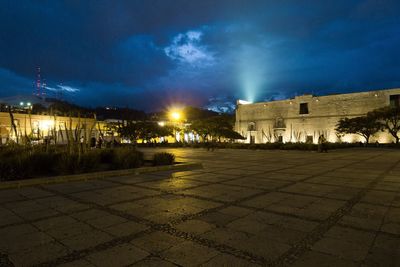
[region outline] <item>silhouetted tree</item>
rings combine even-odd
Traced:
[[[397,144],[398,143],[400,138],[399,135],[398,135],[400,131],[400,107],[385,107],[376,110],[370,113],[384,126],[380,129],[383,130],[387,130],[395,139]]]
[[[210,137],[219,141],[223,138],[232,139],[240,139],[244,138],[233,130],[233,123],[234,121],[232,116],[226,115],[220,115],[211,117],[200,119],[193,121],[189,129],[195,132],[201,136],[204,142]]]
[[[340,134],[356,134],[360,135],[365,138],[367,144],[369,141],[370,137],[380,130],[382,127],[381,123],[377,119],[372,113],[369,113],[365,116],[358,117],[352,118],[344,118],[339,121],[336,127],[336,131]]]
[[[173,135],[173,131],[172,127],[166,126],[160,126],[158,123],[154,122],[145,121],[141,122],[132,121],[128,121],[124,124],[120,124],[117,129],[117,131],[122,137],[129,138],[132,142],[136,143],[138,139],[147,140],[145,141],[150,141],[155,138],[169,136]]]

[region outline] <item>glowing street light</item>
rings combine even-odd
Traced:
[[[182,116],[180,112],[176,111],[172,111],[170,114],[171,119],[175,121],[176,121],[180,120]]]
[[[178,135],[177,128],[179,121],[181,121],[183,117],[183,115],[181,111],[176,109],[174,109],[170,111],[168,115],[169,115],[170,119],[173,123],[173,129],[176,143],[178,140]]]

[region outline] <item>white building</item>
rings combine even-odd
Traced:
[[[400,89],[389,89],[387,90],[381,90],[365,92],[319,96],[308,95],[298,96],[292,99],[278,101],[262,102],[252,104],[241,101],[237,101],[235,130],[247,139],[243,142],[250,143],[285,142],[305,142],[316,143],[320,135],[323,134],[329,142],[352,142],[365,141],[360,135],[346,135],[340,138],[336,133],[335,129],[339,120],[346,117],[350,118],[365,115],[372,110],[391,105],[400,106]],[[380,132],[373,136],[370,141],[375,142],[386,143],[393,142],[394,138],[388,133],[384,132]]]

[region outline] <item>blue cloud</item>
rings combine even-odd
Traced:
[[[176,101],[205,106],[210,98],[243,99],[252,99],[256,101],[305,93],[322,94],[332,92],[343,92],[400,86],[400,50],[400,22],[397,12],[400,8],[400,3],[395,0],[368,0],[306,1],[220,0],[187,1],[183,0],[166,1],[123,1],[116,3],[104,0],[99,0],[95,5],[89,1],[76,4],[68,2],[48,1],[39,4],[28,0],[3,0],[0,12],[0,89],[0,95],[29,94],[34,91],[35,68],[40,66],[49,88],[57,88],[59,84],[80,90],[66,94],[71,100],[87,105],[128,105],[134,107],[142,107],[148,110],[159,109],[164,102]]]
[[[203,34],[203,32],[197,30],[193,30],[185,33],[181,33],[173,37],[171,44],[164,48],[165,54],[173,60],[176,60],[182,63],[188,63],[192,65],[199,66],[208,66],[214,64],[214,58],[213,53],[209,51],[205,45],[201,43]]]

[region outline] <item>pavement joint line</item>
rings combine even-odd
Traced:
[[[156,229],[157,230],[166,231],[167,228],[168,229],[174,229],[169,226],[170,225],[165,224],[161,225],[159,224],[155,224],[157,225],[153,225]],[[227,206],[231,205],[235,205],[234,203],[238,201],[234,201],[232,202],[228,202]],[[55,194],[61,195],[63,194],[59,192],[55,192]],[[250,199],[257,196],[249,196],[249,200]],[[80,198],[79,200],[75,200],[78,202],[81,202]],[[302,182],[300,181],[296,181],[293,183]],[[215,200],[210,199],[210,200],[215,202]],[[343,168],[343,166],[339,167],[337,168]],[[153,224],[155,223],[151,222],[149,222]],[[354,162],[350,163],[353,164],[354,164]],[[154,197],[156,196],[151,196]],[[99,206],[102,207],[104,206]],[[290,186],[289,184],[288,186]],[[205,240],[207,240],[206,238]],[[202,240],[201,242],[203,242]],[[167,231],[168,232],[169,230]]]
[[[74,215],[72,214],[88,211],[92,209],[90,208],[85,209],[76,211],[72,211],[67,213],[63,213],[59,212],[60,214],[42,217],[35,219],[29,220],[25,220],[21,222],[14,223],[0,226],[0,230],[1,230],[8,227],[16,226],[26,224],[31,224],[44,220],[51,219],[59,217],[63,215],[67,216]],[[20,217],[17,213],[16,215],[19,217]]]
[[[141,263],[146,261],[149,260],[159,259],[160,260],[165,261],[174,266],[182,267],[182,266],[168,260],[169,259],[163,258],[157,253],[153,253],[155,254],[151,254],[137,262],[134,263],[134,265],[130,265],[127,267],[132,267],[136,265],[137,263]]]
[[[213,248],[221,252],[227,253],[237,257],[239,257],[252,262],[263,262],[267,261],[261,257],[252,254],[248,252],[239,250],[223,244],[217,244],[213,241],[198,237],[194,238],[194,235],[177,230],[171,227],[169,223],[163,224],[158,224],[151,221],[135,217],[122,211],[104,207],[103,210],[104,210],[111,214],[120,216],[126,219],[134,221],[137,220],[136,222],[149,226],[151,230],[156,231],[161,231],[165,233],[191,241],[210,248]],[[69,255],[61,257],[64,262],[68,257],[68,262],[74,261],[81,257],[81,256],[73,254],[73,256]],[[47,266],[52,266],[56,263],[62,259],[58,258],[53,262],[48,263],[38,266],[42,267]],[[99,244],[96,248],[103,247],[105,250],[111,247],[108,245]],[[104,243],[107,244],[112,244],[111,241]],[[215,245],[210,247],[210,244]],[[88,253],[85,253],[84,257]],[[191,237],[190,239],[187,237]]]
[[[281,186],[271,190],[260,189],[262,192],[254,194],[250,196],[234,201],[224,201],[216,200],[211,198],[196,196],[196,195],[172,192],[163,190],[158,188],[153,188],[142,186],[143,188],[153,190],[159,191],[167,194],[171,194],[179,196],[196,198],[197,199],[215,202],[223,204],[223,205],[213,208],[201,211],[201,212],[194,214],[185,215],[178,219],[172,221],[170,224],[174,225],[178,223],[181,223],[187,220],[197,218],[209,213],[218,211],[232,205],[239,206],[252,209],[252,210],[268,212],[277,214],[282,215],[286,215],[292,217],[310,221],[315,222],[321,222],[321,220],[315,220],[308,218],[306,218],[292,214],[274,212],[264,208],[263,209],[259,209],[246,206],[240,205],[240,203],[262,195],[267,194],[273,192],[279,192],[279,190],[293,185],[300,182],[303,182],[316,176],[319,176],[324,173],[347,167],[348,166],[354,164],[354,162],[341,166],[308,176],[300,180],[294,181],[286,185]],[[209,182],[200,186],[204,186],[214,184],[220,184],[220,182]],[[236,180],[241,178],[232,178],[227,180]],[[355,162],[365,161],[363,159]],[[288,194],[293,194],[288,192],[284,192]],[[138,186],[136,183],[134,186]],[[181,191],[187,190],[187,188]]]
[[[400,238],[400,234],[398,234],[386,232],[379,230],[367,229],[359,227],[343,224],[342,224],[339,222],[336,224],[341,227],[351,229],[360,231],[368,233],[378,234],[387,236],[388,237],[396,238]]]
[[[379,228],[379,230],[383,228],[382,227],[384,224],[385,219],[390,210],[390,207],[392,207],[393,200],[385,213],[382,217],[381,222]],[[373,248],[377,238],[379,234],[379,232],[375,232],[374,235],[373,241],[371,243],[368,250],[368,254],[370,254],[370,253]],[[366,265],[365,261],[365,257],[362,262],[362,265]]]
[[[115,170],[95,172],[67,175],[62,175],[51,177],[43,177],[28,179],[10,181],[6,181],[0,182],[0,190],[12,189],[14,188],[29,187],[41,185],[54,184],[82,181],[95,180],[105,177],[115,177],[129,175],[134,175],[150,173],[166,171],[181,171],[199,168],[202,168],[202,164],[197,162],[186,162],[173,165],[168,165],[154,166],[148,167],[148,166],[130,169]]]
[[[226,182],[233,181],[241,179],[248,177],[248,175],[244,174],[237,177],[236,177],[214,182],[207,182],[203,184],[195,186],[182,189],[182,191],[188,190],[215,184],[225,185],[237,187],[246,187],[252,189],[262,190],[262,189],[254,187],[244,186],[246,185],[225,184]],[[288,167],[280,168],[271,170],[267,172],[263,172],[257,173],[257,175],[262,174],[269,174],[283,170],[289,169],[293,167],[306,166],[311,165],[316,163],[312,162],[311,164],[299,164]],[[158,188],[147,187],[139,184],[144,183],[149,183],[146,181],[142,182],[136,183],[135,184],[131,184],[131,185],[144,188],[144,189],[157,190],[164,192],[170,193],[171,192],[177,192],[175,191],[171,191],[165,190]],[[307,180],[309,178],[308,176],[295,182],[300,182]],[[325,171],[322,173],[329,172],[337,169],[335,168]],[[199,179],[193,178],[194,179],[189,179],[187,180],[192,180],[204,182]],[[122,182],[110,181],[118,183],[126,185]],[[211,172],[213,174],[222,175],[224,174],[215,173]],[[174,177],[170,177],[166,179],[173,179],[175,178]],[[315,175],[315,173],[311,178],[320,174]],[[295,181],[286,181],[289,182],[293,182]],[[178,177],[174,179],[180,179]],[[179,191],[180,189],[176,190]],[[326,160],[329,161],[331,160]]]
[[[155,188],[139,184],[131,184],[131,186],[137,187],[139,188],[151,190],[163,193],[169,194],[173,194],[176,192],[183,190],[195,189],[204,186],[216,184],[221,184],[218,182],[206,182],[206,183],[189,187],[183,189],[171,190],[166,190],[159,188]],[[240,179],[240,177],[238,178],[232,178],[225,180],[227,181],[231,181]],[[114,181],[116,182],[114,183],[118,183],[121,185],[130,185],[119,182]],[[180,179],[178,178],[165,178],[168,179]],[[147,183],[152,181],[147,181],[149,182],[144,182],[142,183]]]
[[[263,191],[240,199],[235,201],[219,201],[225,205],[223,205],[216,208],[211,208],[212,212],[214,212],[232,205],[238,206],[241,203],[256,197],[260,196],[274,192],[277,192],[282,189],[307,180],[315,177],[321,175],[321,173],[317,173],[304,178],[300,180],[294,181],[286,185],[281,186],[276,188],[272,190],[260,190]],[[334,170],[343,168],[350,165],[354,164],[354,162],[350,163],[343,166],[337,168],[322,172],[322,173],[329,172]],[[210,198],[201,197],[202,200],[214,201],[215,202],[217,201]],[[200,212],[202,214],[199,216],[202,216],[207,213],[206,210],[204,210]],[[194,215],[187,215],[193,218],[197,218],[196,214],[192,214]],[[184,194],[190,197],[195,197],[195,195],[188,194]],[[360,162],[362,161],[361,159]]]
[[[61,196],[77,202],[81,204],[88,205],[91,207],[101,210],[105,211],[113,215],[124,217],[129,220],[148,226],[152,226],[150,225],[153,224],[153,222],[134,216],[125,212],[114,209],[111,208],[105,205],[101,205],[94,202],[90,201],[83,200],[77,197],[66,194],[46,188],[41,188],[50,192],[55,192]],[[132,202],[132,200],[127,200],[126,203]],[[150,196],[147,198],[151,198],[155,196]]]
[[[131,184],[133,187],[133,184],[117,183],[112,182],[112,180],[109,180],[104,178],[100,178],[96,180],[101,180],[109,182],[114,185],[108,185],[95,188],[97,189],[90,188],[72,192],[70,194],[82,193],[87,192],[100,190],[105,189],[119,188],[121,185],[126,185],[130,186]],[[0,205],[4,205],[12,203],[18,203],[28,201],[34,201],[53,197],[57,194],[55,194],[33,198],[29,198],[23,195],[18,194],[22,197],[24,197],[24,199],[14,201],[10,200],[11,201],[0,202]],[[56,185],[54,184],[45,184],[41,185],[36,185],[31,187],[40,189],[42,185],[43,186],[47,186]],[[0,193],[1,191],[2,190],[12,190],[12,188],[7,188],[9,189],[0,189]],[[122,177],[126,175],[123,175],[119,177]],[[129,176],[131,175],[127,175],[125,176]],[[159,179],[162,180],[163,178]]]
[[[366,186],[362,187],[357,187],[349,185],[346,186],[344,185],[329,184],[323,183],[314,182],[306,181],[305,183],[314,185],[331,186],[342,188],[349,188],[360,189],[365,187]],[[379,188],[379,191],[392,192],[394,191],[384,190],[380,190]],[[334,177],[331,178],[334,179]]]
[[[173,229],[168,223],[164,224],[158,224],[148,220],[137,217],[122,211],[117,210],[97,204],[96,203],[83,201],[79,199],[77,200],[71,196],[67,195],[63,197],[69,198],[79,203],[88,205],[92,205],[101,210],[103,210],[111,214],[123,217],[124,218],[150,227],[151,229],[160,231],[171,234],[172,233],[177,232],[177,230],[170,230]],[[240,253],[237,253],[238,250],[222,244],[221,244],[216,247],[210,247],[218,250],[219,249],[224,248],[222,252],[230,254],[234,252],[231,251],[237,251],[231,255],[242,258],[248,261],[250,253],[245,251],[240,251]],[[259,256],[253,255],[251,262],[258,261],[256,262],[261,262]],[[199,245],[204,245],[207,243],[203,240],[207,240],[199,238],[190,240],[194,242],[201,240],[203,241]],[[215,242],[209,240],[207,244],[215,244]],[[54,190],[48,189],[41,189],[51,192]],[[63,193],[56,191],[60,195],[64,195]],[[267,261],[264,258],[263,262]],[[188,234],[189,237],[193,235]],[[181,235],[176,237],[183,237]],[[74,260],[77,258],[75,256]],[[48,266],[47,264],[43,266]]]
[[[287,194],[302,196],[308,197],[312,197],[321,199],[325,199],[339,201],[346,201],[346,199],[340,198],[338,198],[327,196],[316,195],[304,193],[294,192],[279,190],[276,192]],[[362,189],[358,190],[361,191]]]
[[[169,227],[165,229],[164,228],[164,232],[176,237],[191,241],[209,248],[212,248],[220,252],[229,254],[236,257],[241,258],[250,262],[265,265],[270,263],[270,261],[260,256],[251,253],[244,250],[240,250],[224,244],[216,242],[215,241],[200,237],[196,235],[175,229],[177,228]]]
[[[58,265],[75,261],[83,258],[91,254],[109,249],[110,248],[123,244],[129,243],[133,240],[146,234],[154,232],[154,230],[147,229],[142,231],[129,235],[121,237],[117,237],[111,240],[86,249],[79,250],[73,251],[73,252],[61,257],[45,262],[35,265],[35,267],[49,267]]]
[[[319,225],[312,231],[306,237],[296,244],[288,251],[279,257],[273,264],[275,266],[284,266],[288,264],[292,264],[302,255],[307,251],[317,242],[321,239],[326,232],[330,230],[333,226],[337,224],[342,217],[349,213],[352,209],[362,198],[369,191],[381,180],[385,179],[384,178],[390,170],[395,168],[400,162],[400,159],[394,163],[383,173],[372,181],[370,183],[368,186],[356,194],[352,199],[348,200],[345,204],[330,215],[324,222]]]
[[[5,207],[4,207],[18,217],[24,220],[25,221],[0,226],[0,230],[7,227],[21,225],[27,223],[34,223],[42,220],[54,218],[58,217],[62,215],[66,215],[68,216],[72,215],[76,213],[87,211],[93,208],[81,209],[83,210],[72,211],[67,213],[59,211],[55,209],[54,210],[61,214],[59,214],[43,217],[37,219],[31,220],[27,220],[22,217],[18,214],[11,210]],[[166,192],[165,194],[157,195],[153,195],[145,196],[137,198],[115,202],[105,205],[103,206],[106,207],[114,205],[127,203],[140,200],[152,198],[156,196],[167,195]],[[92,206],[92,204],[84,204],[86,205]],[[83,204],[78,201],[81,204]]]
[[[0,202],[0,205],[4,205],[12,203],[18,203],[28,201],[34,201],[48,198],[56,196],[55,195],[54,193],[53,195],[43,196],[38,197],[34,198],[28,198],[22,195],[19,195],[26,198],[24,199],[23,199],[15,201],[10,201]],[[102,189],[115,188],[120,187],[117,185],[114,185],[110,186],[102,186],[95,189],[91,188],[92,189],[85,189],[73,192],[71,192],[71,194],[87,192],[92,191],[100,190]],[[57,184],[44,184],[41,186],[48,186],[55,185]],[[34,185],[36,186],[32,186],[32,188],[40,188],[40,185]],[[0,189],[0,193],[1,191],[2,190],[13,190],[13,188],[8,188],[10,189]],[[104,180],[100,178],[96,180]],[[86,181],[82,181],[80,182],[84,182]]]

